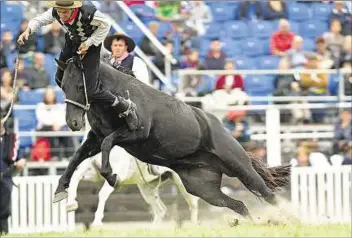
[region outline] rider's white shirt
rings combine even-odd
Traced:
[[[150,85],[149,74],[147,67],[143,60],[136,56],[134,56],[133,67],[132,65],[132,70],[135,75],[137,79],[144,83],[148,85]],[[115,61],[115,59],[113,58],[111,58],[110,62],[112,65]]]

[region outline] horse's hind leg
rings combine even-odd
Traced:
[[[147,184],[142,181],[143,182],[138,183],[138,187],[144,200],[150,205],[153,212],[153,223],[155,224],[160,223],[165,216],[166,214],[166,207],[162,201],[161,201],[158,188],[154,188],[154,186],[150,184]]]
[[[97,210],[96,209],[94,220],[92,224],[94,226],[98,226],[102,225],[102,221],[104,217],[104,213],[105,205],[110,195],[115,189],[114,187],[111,187],[107,181],[105,181],[99,193],[99,200]]]
[[[183,184],[181,179],[177,173],[173,172],[172,173],[172,179],[178,189],[178,190],[186,201],[189,207],[191,214],[191,220],[193,224],[197,224],[198,223],[199,205],[199,198],[187,192],[187,191]]]
[[[192,194],[201,198],[210,204],[215,206],[222,207],[226,207],[243,216],[243,217],[251,219],[251,217],[247,208],[243,202],[233,199],[229,197],[222,192],[220,188],[222,179],[222,173],[217,171],[213,171],[209,166],[208,168],[202,167],[204,168],[184,168],[176,169],[175,172],[177,172],[182,180],[185,187],[188,192]]]

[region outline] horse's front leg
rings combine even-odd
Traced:
[[[59,183],[55,192],[53,203],[58,202],[66,198],[68,194],[66,190],[69,186],[71,178],[74,172],[81,162],[88,158],[93,156],[100,152],[101,150],[100,146],[101,142],[101,141],[91,130],[88,134],[87,138],[74,154],[63,174],[59,179]]]
[[[112,174],[112,170],[111,166],[109,162],[109,158],[110,152],[113,147],[114,146],[119,143],[131,143],[135,142],[140,139],[144,139],[148,137],[149,132],[145,130],[131,131],[125,129],[123,130],[118,130],[112,133],[104,139],[101,145],[102,157],[101,175],[105,178],[109,185],[116,188],[119,184],[119,179],[117,175],[118,174]]]

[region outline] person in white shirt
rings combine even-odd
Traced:
[[[82,61],[86,78],[86,88],[89,101],[94,103],[109,104],[116,110],[120,117],[125,117],[127,124],[131,130],[137,129],[138,119],[135,110],[136,106],[131,100],[118,96],[113,95],[110,90],[103,86],[98,76],[99,72],[101,46],[103,41],[110,31],[111,23],[106,16],[99,11],[92,5],[83,5],[81,1],[64,1],[48,1],[49,9],[45,12],[29,21],[28,28],[18,37],[18,43],[23,45],[30,35],[40,29],[40,27],[48,25],[57,20],[67,32],[65,38],[65,46],[60,55],[59,60],[65,62],[74,57],[83,57]],[[64,69],[58,67],[55,78],[56,82],[60,87],[63,76]]]
[[[147,67],[143,60],[138,57],[131,54],[135,47],[135,42],[129,37],[123,34],[118,33],[108,37],[104,41],[104,47],[109,53],[108,55],[104,55],[104,60],[111,64],[113,67],[118,69],[121,66],[128,69],[132,70],[136,78],[145,84],[150,85],[149,74]]]

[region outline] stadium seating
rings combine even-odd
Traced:
[[[44,95],[44,91],[42,90],[31,90],[29,91],[20,91],[18,92],[19,104],[24,105],[36,105],[41,102],[43,101]]]
[[[247,24],[243,21],[228,21],[225,25],[225,27],[228,37],[230,37],[234,39],[241,39],[249,36]]]
[[[244,56],[253,57],[257,56],[264,55],[265,52],[264,47],[259,39],[251,37],[249,38],[243,39],[241,43]]]
[[[277,28],[272,22],[268,21],[255,21],[257,22],[252,22],[248,24],[248,28],[250,29],[251,35],[252,37],[261,38],[269,38]]]
[[[317,3],[313,3],[312,6],[312,19],[322,21],[326,21],[326,23],[329,19],[332,8],[332,6],[331,4]]]
[[[278,69],[280,58],[281,57],[275,56],[263,56],[256,58],[256,65],[258,69]]]
[[[307,8],[307,4],[302,3],[292,2],[292,3],[288,5],[288,14],[289,20],[298,21],[305,21],[310,19],[309,8],[308,6]]]
[[[326,22],[320,21],[307,21],[300,23],[299,30],[300,28],[300,35],[304,38],[310,38],[314,39],[318,36],[320,36],[324,34],[324,33],[328,31],[328,25]]]

